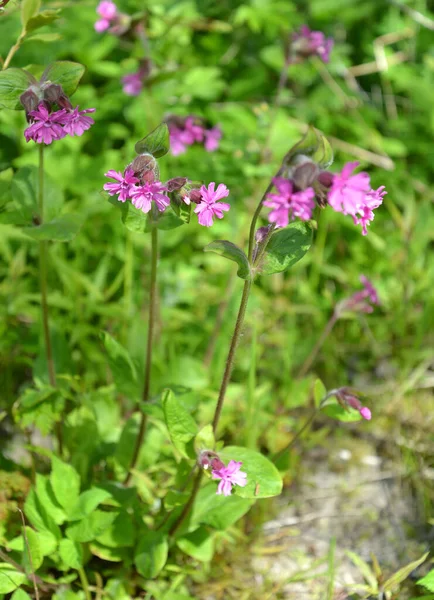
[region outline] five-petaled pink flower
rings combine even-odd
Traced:
[[[106,183],[103,187],[111,196],[118,195],[118,201],[124,202],[131,197],[131,193],[139,179],[135,175],[133,169],[128,166],[123,174],[114,170],[109,170],[104,176],[117,180],[117,183]]]
[[[302,25],[299,32],[294,33],[293,37],[295,50],[300,56],[305,57],[316,55],[325,63],[329,62],[330,55],[334,42],[332,38],[326,38],[323,32],[317,31],[313,31],[306,25]]]
[[[220,219],[223,219],[223,212],[229,211],[230,207],[228,203],[217,202],[228,195],[229,195],[229,189],[223,184],[219,184],[216,191],[215,188],[215,183],[211,182],[207,187],[203,185],[200,189],[201,197],[201,201],[197,206],[194,211],[198,216],[198,220],[201,225],[208,227],[213,226],[213,218],[214,216]]]
[[[236,485],[243,487],[247,485],[247,473],[240,471],[240,469],[242,462],[231,460],[227,467],[223,467],[212,471],[212,478],[220,481],[217,490],[217,495],[231,496],[232,485]]]
[[[96,109],[94,108],[85,109],[80,111],[78,106],[68,114],[68,119],[64,126],[64,129],[66,133],[72,136],[76,135],[80,136],[94,124],[94,120],[90,117],[86,116],[86,114],[95,112]]]
[[[96,31],[100,33],[108,29],[113,21],[118,17],[117,8],[115,3],[110,0],[102,0],[96,9],[101,18],[96,22],[94,26]]]
[[[63,126],[68,122],[69,117],[67,111],[63,109],[52,113],[49,113],[46,107],[41,103],[36,111],[30,111],[29,115],[32,120],[32,124],[23,132],[28,143],[31,139],[37,143],[51,144],[52,141],[61,139],[66,136],[67,132],[65,131]]]
[[[122,77],[123,92],[127,95],[132,96],[137,96],[141,93],[143,86],[143,79],[141,71],[126,75]]]
[[[355,223],[362,225],[362,231],[363,235],[367,235],[367,227],[374,218],[373,210],[382,204],[383,198],[386,193],[384,186],[379,187],[377,190],[373,190],[370,185],[370,176],[365,171],[354,175],[352,173],[359,163],[357,161],[347,163],[339,174],[333,175],[333,180],[328,195],[328,202],[333,209],[346,215],[351,215]]]
[[[170,205],[170,199],[164,192],[168,189],[160,182],[147,183],[131,188],[130,193],[133,205],[144,213],[148,213],[151,209],[152,201],[154,201],[157,207],[158,211],[163,212]]]
[[[293,192],[294,186],[292,181],[281,177],[277,177],[272,180],[279,193],[269,193],[267,196],[268,200],[264,201],[264,205],[273,209],[268,216],[269,222],[275,223],[277,227],[283,227],[287,226],[290,220],[294,220],[297,217],[304,221],[309,220],[315,207],[315,200],[314,202],[315,192],[310,186],[304,190]]]

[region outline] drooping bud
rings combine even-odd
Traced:
[[[36,93],[36,92],[31,89],[27,89],[26,91],[22,93],[20,97],[20,101],[25,110],[27,116],[31,112],[37,109],[40,103],[40,99]]]
[[[371,420],[372,415],[370,409],[362,404],[360,400],[356,397],[357,391],[351,388],[343,387],[336,390],[334,395],[340,404],[345,408],[351,407],[359,412],[363,419],[367,420]]]
[[[308,159],[296,166],[293,170],[292,175],[292,179],[296,187],[300,190],[304,190],[313,185],[319,174],[319,169],[317,165],[313,162]]]
[[[146,182],[151,183],[159,178],[159,171],[157,161],[151,154],[145,153],[136,157],[132,163],[131,166],[136,176]]]
[[[171,179],[167,181],[166,185],[168,192],[172,192],[176,190],[179,190],[187,183],[188,179],[184,177],[177,177]]]
[[[225,467],[224,463],[221,460],[218,455],[214,451],[210,450],[202,450],[198,456],[198,465],[207,471],[211,466],[211,470],[218,470]]]

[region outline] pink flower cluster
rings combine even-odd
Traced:
[[[117,19],[118,13],[115,3],[110,0],[102,0],[99,4],[96,10],[98,14],[101,18],[95,23],[94,27],[97,32],[100,33],[107,30]]]
[[[188,117],[183,124],[175,122],[169,122],[171,152],[175,156],[185,153],[188,146],[198,143],[203,143],[206,151],[212,152],[218,149],[219,143],[222,133],[219,127],[215,127],[208,129],[197,123],[193,117]]]
[[[37,143],[51,144],[52,140],[59,140],[63,138],[67,135],[74,136],[80,136],[94,124],[94,119],[85,115],[95,112],[95,108],[85,109],[80,111],[78,106],[73,109],[63,109],[50,113],[44,104],[40,104],[36,110],[29,112],[30,126],[23,132],[28,143],[31,139]]]
[[[118,196],[118,200],[122,202],[130,200],[135,207],[146,214],[151,210],[153,201],[159,212],[164,212],[170,203],[170,199],[166,192],[170,189],[160,181],[141,181],[130,166],[122,173],[111,169],[104,175],[116,181],[104,184],[104,189],[112,196]],[[199,190],[191,190],[190,194],[186,193],[181,196],[183,200],[188,206],[192,201],[198,204],[194,211],[198,216],[199,224],[208,227],[212,226],[214,217],[222,220],[224,212],[230,210],[230,205],[218,201],[229,195],[229,190],[224,184],[220,184],[215,191],[215,183],[211,182],[207,188],[204,184]]]
[[[143,76],[141,71],[139,71],[134,73],[128,74],[122,77],[121,81],[123,86],[123,91],[126,95],[131,96],[137,96],[141,93],[143,86]]]
[[[354,294],[338,303],[335,310],[336,310],[337,317],[348,311],[359,313],[364,313],[368,314],[374,311],[373,305],[381,305],[377,291],[369,279],[363,275],[360,275],[360,280],[363,286],[363,289],[354,293]]]
[[[212,470],[212,478],[216,480],[220,480],[217,490],[217,495],[231,496],[232,486],[237,485],[244,488],[247,484],[247,473],[240,471],[243,462],[231,460],[226,468],[224,465],[220,467]]]
[[[317,186],[314,180],[310,186],[303,189],[298,188],[293,180],[277,177],[272,180],[278,192],[267,194],[267,198],[264,202],[265,206],[272,208],[268,216],[269,223],[273,223],[278,227],[286,227],[288,223],[296,218],[306,221],[310,219],[316,204],[314,199],[320,188],[327,191],[327,202],[335,211],[352,216],[355,224],[362,226],[362,234],[366,235],[368,226],[374,218],[374,210],[380,206],[386,193],[384,185],[375,190],[371,188],[369,175],[364,172],[353,175],[354,170],[358,162],[346,163],[340,174],[335,174],[320,172],[317,178]]]
[[[330,54],[334,44],[333,38],[326,38],[323,32],[317,31],[313,31],[306,25],[302,25],[299,32],[294,33],[293,38],[293,49],[298,57],[305,58],[315,55],[317,56],[325,63],[329,62]]]
[[[359,162],[351,162],[346,164],[340,174],[334,175],[331,187],[328,194],[328,203],[335,211],[352,216],[355,224],[362,226],[362,234],[367,236],[367,227],[374,218],[374,209],[378,208],[382,203],[384,195],[387,193],[384,186],[379,187],[377,190],[373,190],[370,185],[370,178],[368,174],[364,172],[353,175],[354,169],[358,166]]]

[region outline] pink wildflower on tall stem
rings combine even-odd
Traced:
[[[316,55],[325,63],[329,62],[330,54],[334,44],[334,40],[331,38],[326,38],[323,32],[317,31],[313,31],[306,25],[302,25],[299,32],[294,33],[293,37],[294,45],[294,51],[302,57],[308,57],[314,55]]]
[[[40,104],[37,110],[29,112],[29,116],[31,117],[32,123],[24,132],[25,138],[28,143],[31,139],[37,143],[51,144],[52,141],[61,139],[66,136],[67,132],[65,131],[63,126],[68,122],[69,118],[67,111],[63,109],[50,114],[47,109],[43,104]]]
[[[272,180],[279,193],[268,193],[266,202],[264,200],[264,205],[273,209],[268,216],[269,222],[274,223],[279,227],[285,227],[291,221],[297,217],[304,221],[309,220],[315,207],[314,199],[315,195],[314,190],[310,187],[304,190],[294,192],[294,185],[292,181],[281,177],[277,177]]]
[[[137,96],[141,93],[143,86],[143,77],[141,71],[126,75],[122,77],[123,92],[127,95],[132,96]]]
[[[194,212],[198,215],[198,220],[201,225],[208,227],[213,226],[213,218],[214,216],[220,219],[224,218],[222,213],[230,210],[230,204],[218,201],[229,195],[229,189],[223,184],[219,184],[216,191],[215,188],[215,182],[211,182],[207,187],[203,185],[200,189],[201,197],[201,201],[196,208]]]
[[[109,170],[105,175],[106,177],[114,179],[118,182],[113,184],[112,182],[104,184],[104,189],[112,196],[117,195],[119,201],[124,202],[131,197],[131,193],[135,184],[139,182],[139,179],[135,175],[133,170],[129,166],[123,174],[114,170]]]
[[[212,152],[218,149],[220,140],[222,136],[221,128],[217,127],[212,128],[204,131],[204,139],[205,137],[204,145],[206,152]]]
[[[96,10],[101,18],[95,23],[94,27],[97,32],[100,33],[108,29],[111,25],[113,21],[115,21],[118,15],[117,8],[114,2],[107,0],[102,0],[99,4]]]
[[[151,209],[153,200],[154,201],[159,212],[164,212],[171,202],[169,198],[164,192],[168,189],[160,182],[147,183],[147,182],[142,185],[131,188],[130,193],[133,205],[144,213],[148,213]]]
[[[232,488],[235,484],[244,488],[247,484],[247,473],[240,471],[243,462],[231,460],[227,467],[212,470],[212,478],[220,481],[217,490],[217,495],[230,496]]]

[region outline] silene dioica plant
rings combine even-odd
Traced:
[[[147,335],[142,386],[136,367],[125,348],[106,331],[102,337],[117,393],[136,402],[119,440],[111,435],[121,416],[120,405],[109,387],[83,393],[74,376],[56,372],[47,294],[50,243],[69,242],[80,230],[81,215],[61,214],[51,199],[48,207],[46,201],[49,182],[44,171],[44,153],[67,136],[92,135],[94,108],[75,108],[70,100],[84,72],[84,66],[68,61],[53,62],[38,78],[28,70],[9,67],[11,52],[0,76],[0,103],[5,109],[24,110],[27,124],[22,133],[38,154],[38,167],[1,173],[1,185],[10,187],[11,199],[2,209],[2,221],[21,227],[23,233],[38,242],[42,337],[46,375],[35,376],[34,385],[26,389],[14,406],[15,420],[25,433],[37,426],[45,436],[55,431],[57,451],[44,451],[51,465],[49,474],[34,474],[33,486],[27,493],[22,514],[23,526],[1,531],[6,551],[0,550],[0,594],[14,593],[15,600],[29,598],[22,586],[34,589],[34,595],[63,598],[64,585],[80,585],[87,600],[94,593],[116,598],[131,597],[138,587],[160,598],[154,579],[182,573],[177,552],[207,563],[226,538],[225,530],[243,517],[257,500],[280,495],[290,447],[320,411],[337,420],[372,419],[363,393],[344,385],[327,391],[319,379],[314,388],[315,410],[287,447],[274,456],[266,456],[252,448],[224,444],[219,426],[250,296],[258,279],[286,271],[303,258],[312,245],[318,212],[330,209],[348,215],[365,236],[386,192],[384,188],[372,189],[368,173],[356,171],[358,163],[347,163],[339,173],[331,170],[334,154],[323,133],[312,127],[289,149],[262,194],[245,233],[245,249],[230,240],[214,240],[204,248],[236,263],[243,289],[211,422],[198,422],[186,408],[179,390],[165,388],[155,395],[151,393],[153,353],[159,342],[155,335],[159,273],[159,232],[189,225],[192,219],[208,229],[233,210],[242,210],[240,203],[232,205],[230,191],[224,182],[196,182],[194,173],[172,173],[168,181],[160,178],[160,163],[171,149],[174,156],[186,151],[191,144],[202,144],[207,152],[217,151],[222,129],[193,115],[183,118],[173,115],[138,142],[128,164],[115,164],[105,175],[104,192],[127,229],[151,238]],[[338,319],[347,312],[369,313],[379,301],[375,288],[365,276],[360,276],[363,288],[337,305],[323,334],[302,368],[302,375],[309,370],[321,345]],[[327,62],[333,41],[305,27],[293,37],[286,64],[314,55]],[[96,31],[144,36],[142,23],[120,13],[111,1],[99,3]],[[35,4],[23,1],[23,33],[36,27],[45,13],[35,14]],[[147,72],[145,61],[138,74],[123,81],[126,94],[139,93]],[[141,455],[150,467],[146,474],[139,470]],[[80,447],[86,448],[77,461],[76,454]],[[77,596],[70,589],[68,598]]]

